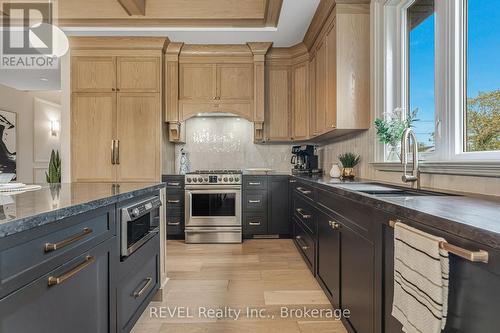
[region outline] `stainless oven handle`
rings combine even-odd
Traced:
[[[201,186],[197,185],[185,185],[185,190],[189,192],[202,193],[218,193],[219,191],[236,190],[240,190],[240,192],[242,188],[241,185],[210,185],[205,185]]]
[[[218,227],[211,229],[204,229],[197,227],[195,228],[188,228],[186,229],[186,233],[211,233],[230,232],[241,232],[241,228],[237,227],[236,228],[232,227]]]

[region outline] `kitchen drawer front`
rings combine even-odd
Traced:
[[[166,207],[167,211],[179,211],[184,209],[184,204],[185,192],[183,191],[167,191],[166,194]]]
[[[259,191],[246,191],[244,195],[243,203],[244,207],[244,211],[249,212],[260,212],[264,215],[267,211],[267,192]]]
[[[21,333],[44,332],[107,333],[114,330],[114,312],[110,295],[111,267],[116,258],[112,255],[118,251],[116,238],[114,237],[88,251],[81,253],[64,264],[40,277],[31,283],[0,300],[0,332],[12,332]],[[53,285],[49,286],[50,277]],[[64,276],[68,277],[62,282]],[[54,280],[59,277],[59,281]]]
[[[296,179],[291,179],[291,183],[294,194],[295,193],[299,194],[305,198],[312,200],[315,200],[315,196],[316,192],[315,188],[308,184],[299,181],[293,182]]]
[[[167,212],[166,222],[167,226],[167,236],[176,236],[183,235],[184,233],[184,228],[185,224],[184,217],[184,213],[175,214],[171,214]]]
[[[315,264],[315,244],[313,238],[305,231],[300,222],[293,218],[293,228],[294,242],[300,252],[306,261],[307,264],[313,273],[314,274],[315,267],[314,262]]]
[[[166,185],[167,191],[172,189],[183,190],[184,188],[185,180],[185,176],[183,175],[165,175],[162,177],[162,181],[166,183]]]
[[[267,176],[249,176],[245,175],[244,177],[243,175],[243,188],[245,191],[258,190],[267,190]]]
[[[255,235],[266,235],[268,231],[268,227],[267,216],[263,214],[259,214],[245,213],[243,219],[243,233],[248,236]]]
[[[317,229],[315,222],[315,208],[311,205],[307,199],[305,199],[301,196],[294,194],[292,197],[292,213],[294,217],[304,225],[305,229],[313,235],[316,235]]]
[[[3,239],[0,248],[0,297],[4,296],[13,291],[29,283],[48,272],[65,263],[79,253],[83,252],[116,235],[115,214],[114,206],[64,219],[60,223],[55,223]]]
[[[120,264],[120,276],[117,288],[117,304],[118,332],[129,332],[146,307],[158,289],[160,284],[160,262],[159,255],[160,247],[158,235],[149,240],[146,244]]]

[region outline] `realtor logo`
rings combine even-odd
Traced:
[[[52,54],[52,3],[10,3],[4,3],[2,8],[3,14],[3,54],[13,54],[17,55],[26,54]]]
[[[1,0],[3,3],[0,12],[2,35],[1,33],[2,40],[0,54],[0,69],[57,69],[59,66],[58,58],[67,52],[68,46],[68,42],[64,33],[57,27],[53,23],[53,13],[54,5],[52,1],[34,2],[24,2],[12,0],[6,2]]]

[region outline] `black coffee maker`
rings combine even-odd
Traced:
[[[323,172],[319,169],[318,162],[318,157],[315,153],[315,147],[312,145],[300,145],[292,147],[292,156],[291,160],[292,168],[292,174],[319,174]]]

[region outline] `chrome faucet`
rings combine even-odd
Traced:
[[[410,127],[404,130],[401,141],[401,159],[403,167],[403,172],[402,181],[406,183],[412,182],[412,188],[416,181],[417,185],[417,188],[420,189],[420,177],[419,164],[418,142],[415,133]],[[413,165],[411,174],[407,174],[407,166],[408,162],[407,151],[409,144],[410,137],[413,142]]]

